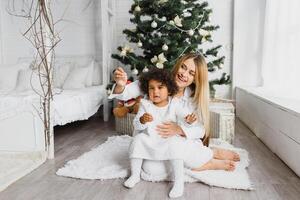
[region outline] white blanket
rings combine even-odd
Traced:
[[[60,169],[56,173],[57,175],[62,176],[84,179],[99,179],[101,180],[117,178],[124,178],[128,176],[130,172],[130,167],[128,155],[128,150],[132,137],[125,135],[121,136],[117,136],[109,137],[107,141],[76,159],[68,162]],[[249,179],[246,169],[249,165],[248,154],[246,150],[235,148],[231,145],[223,141],[214,139],[211,143],[211,146],[233,150],[239,153],[242,160],[236,164],[236,169],[232,172],[221,170],[210,170],[199,172],[195,172],[185,168],[185,182],[202,182],[212,186],[216,186],[220,187],[229,188],[249,190],[254,189]],[[159,172],[155,175],[149,174],[143,171],[141,176],[144,180],[151,181],[156,181],[171,180],[170,175],[164,172]]]

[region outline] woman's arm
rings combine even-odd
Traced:
[[[127,85],[126,86],[127,80],[127,73],[120,67],[118,67],[114,72],[113,78],[116,83],[113,87],[112,89],[112,93],[110,94],[108,98],[110,99],[115,98],[126,101],[127,100],[138,97],[138,96],[142,95],[141,91],[140,90],[138,81],[136,81]]]
[[[139,110],[135,117],[133,121],[133,125],[135,130],[139,131],[143,130],[147,128],[147,123],[143,124],[144,123],[141,123],[140,119],[146,112],[146,111],[141,101],[140,105]]]
[[[166,122],[162,124],[157,126],[157,130],[160,136],[161,135],[163,137],[170,137],[175,135],[179,135],[183,137],[185,137],[189,139],[198,139],[203,138],[204,134],[205,134],[205,130],[202,124],[199,124],[191,126],[187,126],[183,124],[181,125],[176,124],[178,123],[172,122]]]
[[[170,137],[175,135],[179,135],[183,137],[186,137],[190,139],[199,139],[203,137],[205,133],[205,130],[203,124],[202,124],[200,119],[198,119],[192,124],[194,125],[190,125],[186,123],[184,118],[182,118],[182,114],[190,111],[194,110],[193,108],[185,107],[183,107],[181,103],[178,101],[174,99],[172,102],[172,108],[170,109],[174,109],[174,114],[176,117],[176,123],[174,122],[167,122],[162,124],[157,127],[158,128],[157,130],[162,137]]]

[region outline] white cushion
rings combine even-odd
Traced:
[[[53,74],[54,78],[54,87],[57,88],[62,88],[67,77],[69,73],[71,68],[73,67],[72,63],[56,63],[54,66],[54,70]]]
[[[21,69],[18,75],[18,79],[17,84],[15,90],[18,92],[20,92],[34,89],[35,90],[39,92],[41,91],[41,87],[40,85],[38,73],[30,69]]]
[[[89,87],[93,85],[93,80],[94,70],[94,66],[95,62],[93,61],[91,61],[87,67],[88,68],[88,72],[86,78],[85,86]]]
[[[93,80],[93,85],[99,85],[101,84],[101,80],[102,80],[100,68],[99,63],[98,63],[94,61],[94,65]]]
[[[18,74],[21,69],[27,68],[29,67],[29,63],[18,63],[20,64],[10,65],[5,65],[0,67],[0,91],[4,92],[8,92],[14,90],[16,86],[18,78]]]
[[[86,79],[89,69],[88,67],[84,67],[80,68],[76,68],[72,69],[70,73],[69,73],[65,82],[63,86],[63,89],[76,89],[85,88],[86,83]]]

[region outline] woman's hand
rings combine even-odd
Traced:
[[[118,94],[122,93],[124,89],[127,82],[127,74],[121,67],[117,67],[117,68],[114,72],[113,79],[114,79],[116,83],[116,87],[114,89],[113,94]]]
[[[113,78],[118,86],[122,86],[124,87],[126,85],[127,81],[127,74],[121,67],[117,67],[115,71],[114,72],[114,76]]]
[[[164,138],[171,137],[175,135],[179,135],[183,136],[185,135],[183,131],[180,126],[173,122],[166,122],[162,123],[164,124],[158,125],[156,130],[158,131],[159,135],[163,137]]]

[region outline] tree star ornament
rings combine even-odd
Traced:
[[[127,54],[128,53],[124,50],[121,50],[120,55],[121,57],[125,57]]]
[[[205,36],[210,35],[210,32],[206,30],[202,29],[199,29],[198,32],[200,35]]]
[[[175,18],[174,17],[174,22],[176,26],[181,27],[182,27],[182,20],[177,14]]]
[[[157,56],[153,56],[155,57],[151,58],[151,62],[154,63],[156,63],[158,61],[158,57]]]
[[[168,47],[165,43],[162,47],[162,50],[167,51],[168,49]]]
[[[157,23],[154,21],[152,21],[151,26],[152,28],[156,28],[157,27]]]

